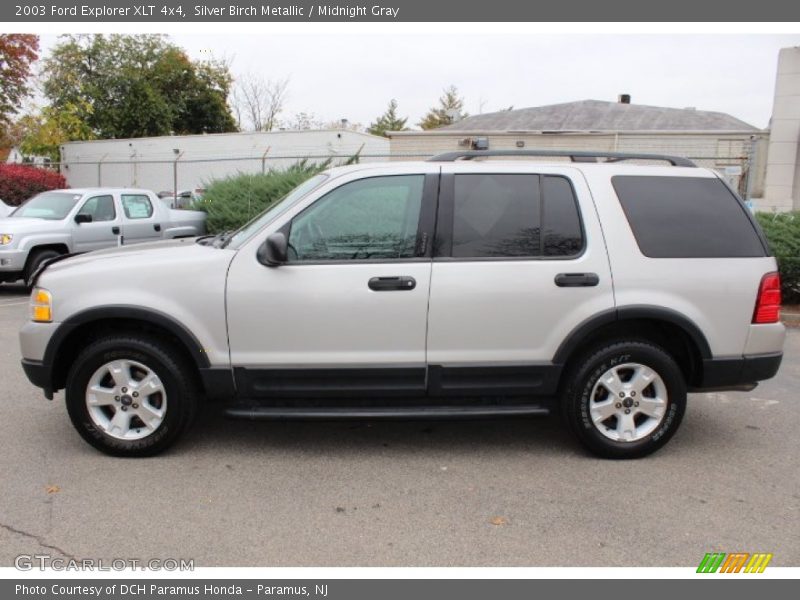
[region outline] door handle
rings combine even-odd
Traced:
[[[154,229],[156,232],[160,232],[161,230],[161,225],[159,224],[154,224]]]
[[[388,277],[374,277],[369,280],[368,285],[369,288],[374,291],[408,291],[413,290],[416,286],[416,281],[413,277],[407,276],[392,276]]]
[[[115,235],[119,235],[120,232],[120,228],[117,226],[113,226],[112,229],[112,233]]]
[[[595,273],[560,273],[555,276],[555,284],[559,287],[593,287],[599,285],[599,276]]]

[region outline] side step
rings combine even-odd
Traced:
[[[263,420],[325,420],[348,419],[442,419],[465,418],[488,418],[545,415],[550,413],[549,408],[541,405],[513,405],[509,406],[493,405],[456,406],[390,406],[322,407],[266,406],[244,407],[233,407],[225,410],[224,415],[233,418]]]

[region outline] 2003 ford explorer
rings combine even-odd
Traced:
[[[558,409],[582,444],[600,457],[629,458],[644,456],[663,446],[678,430],[690,390],[747,389],[775,374],[781,362],[785,330],[779,320],[780,280],[762,232],[740,199],[715,173],[673,156],[521,151],[452,152],[426,162],[370,164],[333,168],[309,180],[234,234],[124,247],[50,263],[40,271],[31,300],[31,319],[20,331],[24,370],[48,398],[65,388],[67,410],[76,430],[93,446],[112,455],[141,456],[162,452],[186,430],[202,400],[224,399],[228,416],[252,418],[439,417],[524,416]],[[468,160],[510,154],[515,160]]]

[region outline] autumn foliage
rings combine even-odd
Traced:
[[[27,165],[5,164],[0,164],[0,198],[7,204],[16,206],[38,193],[49,190],[66,188],[66,181],[63,175],[50,170]]]
[[[19,110],[21,102],[29,93],[28,79],[31,74],[31,65],[38,58],[39,42],[38,36],[29,34],[0,34],[0,128],[7,123],[10,117]]]

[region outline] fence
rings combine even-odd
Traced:
[[[284,169],[302,160],[318,163],[329,161],[334,166],[342,164],[352,158],[341,154],[271,155],[265,154],[258,156],[218,156],[187,159],[177,156],[173,159],[77,160],[49,165],[64,174],[70,187],[136,187],[172,193],[206,187],[211,181],[240,173],[264,173],[273,169]],[[760,196],[763,183],[764,158],[757,140],[721,147],[722,153],[702,153],[670,152],[668,148],[628,144],[615,150],[627,152],[646,152],[686,156],[700,166],[716,170],[746,199]],[[421,150],[406,152],[394,151],[390,154],[358,155],[359,162],[377,162],[415,160],[424,160],[443,151],[452,151],[460,147],[449,145],[446,149]],[[569,144],[561,144],[561,149],[610,151],[602,145],[593,148],[579,147],[569,148]],[[493,144],[492,149],[505,149],[499,144]],[[537,148],[527,144],[526,149]],[[552,149],[549,144],[542,149]]]

